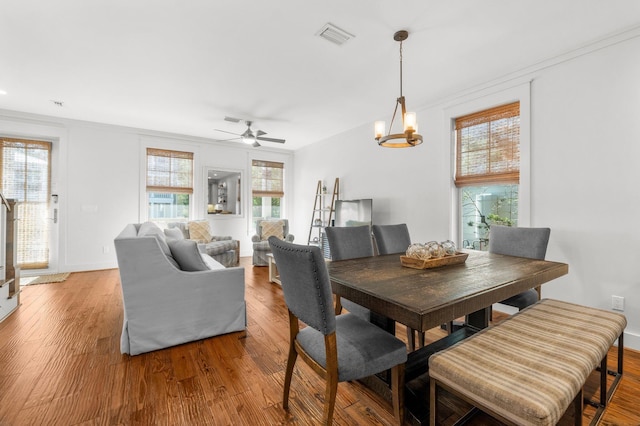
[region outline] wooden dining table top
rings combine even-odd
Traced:
[[[401,265],[399,254],[378,256],[327,262],[333,293],[416,330],[424,331],[480,310],[527,290],[538,286],[568,273],[568,265],[564,263],[516,257],[471,250],[462,250],[469,255],[464,263],[429,269],[413,269]]]

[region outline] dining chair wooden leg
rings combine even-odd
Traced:
[[[340,296],[335,296],[335,315],[339,315],[342,313],[342,309],[341,300]]]
[[[336,334],[334,332],[325,336],[326,369],[326,383],[325,396],[324,417],[326,425],[331,425],[333,416],[337,391],[338,381],[338,370],[337,347]]]
[[[391,383],[392,397],[393,411],[399,426],[404,423],[404,398],[405,376],[405,364],[399,364],[391,369]]]
[[[449,321],[447,324],[447,334],[449,335],[453,332],[454,326],[454,321]]]
[[[414,351],[415,349],[415,339],[414,334],[415,334],[413,329],[409,327],[406,327],[407,339],[408,347],[410,351]]]
[[[289,310],[290,326],[290,338],[289,351],[286,368],[285,375],[283,397],[283,407],[285,410],[288,409],[288,401],[293,372],[296,360],[298,355],[295,346],[295,335],[297,335],[299,328],[298,321]],[[295,321],[292,320],[293,317]]]
[[[297,354],[294,347],[291,345],[288,357],[285,376],[284,386],[283,401],[283,408],[288,410],[288,401],[293,372],[294,366],[297,358]]]
[[[324,424],[328,425],[332,425],[333,413],[334,411],[336,398],[338,381],[337,380],[332,380],[328,378],[326,385],[325,396],[324,415]]]

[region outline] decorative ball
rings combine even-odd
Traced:
[[[430,259],[431,258],[439,258],[443,256],[444,254],[444,250],[441,245],[437,242],[436,241],[432,241],[427,243],[426,244],[426,248],[429,254]]]
[[[444,255],[454,255],[456,252],[456,246],[454,242],[450,240],[445,241],[440,244],[444,251]]]
[[[409,247],[406,252],[406,256],[413,258],[420,259],[429,259],[429,253],[425,246],[424,245],[419,243],[415,243],[410,246]]]

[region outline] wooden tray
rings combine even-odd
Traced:
[[[468,256],[468,253],[457,252],[457,254],[445,256],[440,258],[424,260],[405,256],[400,256],[402,266],[417,269],[427,269],[456,264],[460,264],[465,262]]]

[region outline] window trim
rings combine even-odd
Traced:
[[[165,138],[149,135],[140,135],[138,140],[139,146],[138,170],[139,182],[139,194],[138,221],[141,223],[149,220],[147,185],[147,148],[161,149],[171,151],[180,151],[193,153],[193,192],[190,196],[189,215],[189,220],[200,217],[195,214],[204,209],[203,198],[201,188],[199,188],[202,171],[200,165],[200,149],[199,145],[187,139]]]
[[[520,174],[518,208],[518,220],[519,226],[531,226],[531,103],[531,79],[525,78],[466,96],[454,104],[447,105],[444,109],[443,126],[443,138],[450,140],[446,147],[449,151],[450,165],[450,184],[449,203],[450,207],[449,222],[450,235],[453,240],[459,242],[461,234],[460,226],[458,218],[461,213],[458,194],[459,189],[455,185],[456,156],[455,147],[455,118],[470,114],[474,112],[518,101],[520,102]]]

